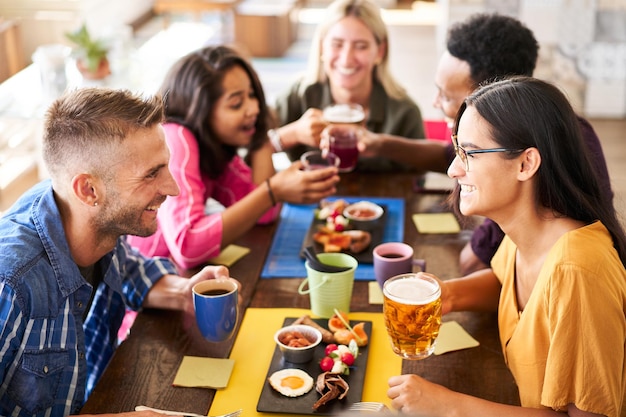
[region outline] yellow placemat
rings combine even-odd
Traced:
[[[421,233],[460,233],[460,227],[456,219],[452,213],[447,212],[445,213],[422,213],[414,214],[412,217],[417,229]]]
[[[217,391],[210,410],[210,415],[217,415],[232,411],[233,407],[242,408],[246,417],[274,415],[269,413],[257,413],[256,408],[271,361],[275,346],[273,335],[276,329],[281,327],[286,317],[298,317],[305,314],[312,314],[306,309],[269,309],[247,308],[230,357],[236,362],[228,385],[225,389]],[[372,322],[372,336],[368,347],[369,351],[367,367],[363,390],[363,401],[378,401],[391,404],[386,395],[388,377],[401,374],[402,359],[393,353],[389,344],[381,313],[359,313],[351,312],[349,316],[351,320],[366,320]],[[285,417],[289,414],[279,414]]]
[[[479,342],[463,329],[460,324],[454,321],[442,322],[436,344],[434,354],[437,355],[452,351],[464,349],[479,346]]]
[[[207,261],[211,264],[218,265],[223,265],[229,267],[233,265],[237,261],[241,258],[249,253],[250,249],[248,248],[232,244],[222,250],[218,256],[210,259]]]
[[[226,387],[232,372],[234,361],[231,359],[209,358],[205,357],[184,356],[173,383],[174,386],[189,387],[214,388],[217,389]]]

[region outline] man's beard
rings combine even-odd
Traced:
[[[120,201],[116,199],[109,199],[109,201],[103,203],[100,211],[101,215],[92,220],[92,225],[95,232],[104,239],[109,237],[115,240],[122,235],[134,235],[142,237],[146,237],[155,233],[157,228],[157,222],[147,225],[143,224],[141,218],[145,209],[134,206],[124,206],[114,203],[110,203],[110,201]]]

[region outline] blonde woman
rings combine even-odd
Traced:
[[[286,93],[279,97],[276,103],[276,113],[280,127],[269,132],[276,151],[285,150],[291,159],[295,160],[305,151],[319,146],[321,134],[327,124],[323,119],[322,110],[326,105],[354,103],[361,105],[366,112],[366,129],[375,133],[389,134],[412,138],[424,138],[423,122],[418,106],[392,76],[389,67],[389,46],[387,29],[382,19],[380,8],[370,0],[337,0],[330,5],[316,30],[312,43],[307,71]],[[403,166],[381,157],[359,159],[359,169],[381,170],[396,169]]]

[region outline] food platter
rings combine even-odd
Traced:
[[[341,376],[349,385],[349,389],[345,398],[341,400],[332,400],[315,412],[312,405],[322,396],[314,388],[306,394],[299,397],[287,397],[280,394],[271,387],[268,381],[269,376],[280,369],[295,368],[305,370],[315,381],[322,372],[319,366],[319,362],[325,355],[326,343],[322,343],[316,347],[313,358],[310,362],[298,364],[285,362],[278,347],[274,350],[272,359],[257,406],[257,412],[315,415],[333,415],[347,410],[351,404],[361,401],[365,375],[365,368],[368,356],[368,346],[359,348],[359,354],[350,370],[350,374]],[[361,322],[365,323],[364,329],[371,341],[372,321],[350,321],[351,326]],[[313,319],[316,323],[327,329],[327,319]],[[285,318],[283,326],[291,324],[297,318]]]
[[[369,246],[363,251],[358,253],[354,253],[348,250],[343,252],[351,255],[360,263],[373,263],[373,248],[377,245],[383,242],[386,221],[388,213],[387,207],[385,205],[381,205],[383,212],[379,219],[375,220],[368,230],[371,234],[371,241]],[[324,253],[323,245],[314,241],[313,236],[318,230],[320,226],[324,225],[326,221],[314,217],[303,241],[300,253],[300,256],[304,258],[304,248],[311,246],[313,247],[316,253]],[[359,229],[357,226],[353,229]]]

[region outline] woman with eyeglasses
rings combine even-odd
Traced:
[[[521,407],[494,403],[449,390],[415,375],[394,376],[390,380],[388,393],[394,407],[409,415],[440,416],[545,416],[625,416],[626,368],[626,237],[612,204],[603,193],[583,142],[577,118],[566,98],[555,86],[532,78],[520,77],[485,85],[467,98],[456,116],[454,142],[457,155],[448,170],[448,175],[459,182],[451,200],[462,215],[484,215],[500,225],[506,235],[491,264],[491,268],[457,279],[442,282],[443,313],[462,310],[498,311],[499,331],[504,358],[518,385]]]

